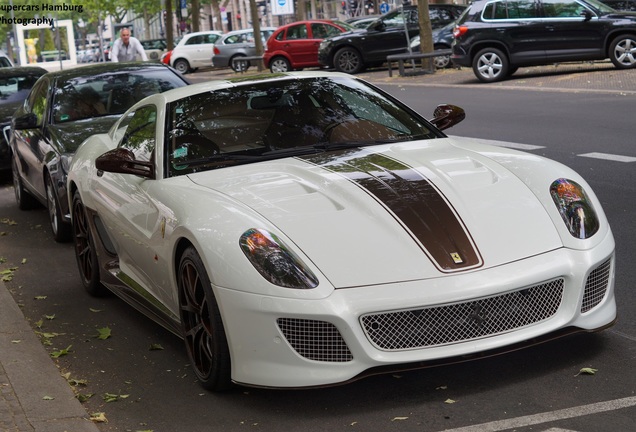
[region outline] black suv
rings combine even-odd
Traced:
[[[418,10],[416,6],[408,5],[389,12],[370,24],[366,29],[350,31],[323,40],[320,45],[318,53],[318,60],[321,65],[336,69],[337,71],[355,74],[368,67],[380,66],[385,62],[388,55],[404,53],[408,52],[408,42],[414,37],[419,35]],[[429,4],[429,14],[432,28],[436,29],[456,20],[467,6],[448,4]]]
[[[562,62],[602,60],[609,58],[618,69],[636,68],[636,13],[617,11],[596,0],[477,0],[470,7],[468,12],[460,18],[455,29],[452,60],[456,65],[472,67],[477,78],[484,82],[492,82],[501,80],[512,74],[521,66],[543,65]]]

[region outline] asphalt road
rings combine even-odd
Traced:
[[[451,102],[466,108],[467,119],[447,133],[513,141],[533,146],[528,150],[564,162],[584,175],[602,201],[617,240],[617,295],[619,303],[619,323],[603,333],[575,336],[490,359],[399,374],[373,377],[344,386],[318,390],[286,391],[239,388],[225,394],[207,393],[196,383],[180,340],[140,315],[114,296],[98,300],[85,294],[78,279],[72,246],[52,241],[44,209],[20,213],[15,204],[8,178],[0,183],[0,233],[0,255],[19,268],[8,286],[35,330],[49,335],[41,335],[45,350],[54,353],[68,348],[68,354],[51,361],[82,383],[75,391],[90,397],[84,405],[89,413],[102,412],[109,421],[98,425],[101,431],[278,431],[282,430],[333,431],[347,430],[450,431],[632,431],[636,428],[636,318],[634,314],[636,273],[634,248],[636,233],[633,222],[635,189],[634,168],[636,161],[633,133],[633,112],[636,96],[618,92],[546,91],[484,86],[422,86],[416,83],[392,84],[378,80],[378,84],[424,114],[430,113],[439,102]],[[98,329],[109,327],[113,335],[104,341],[97,338]],[[598,369],[595,375],[577,374],[585,367]],[[633,158],[623,162],[607,155]],[[593,151],[607,156],[589,157]]]

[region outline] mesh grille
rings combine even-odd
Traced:
[[[383,350],[403,350],[447,344],[495,335],[545,320],[556,313],[561,303],[564,283],[563,279],[558,279],[521,290],[468,302],[435,307],[373,314],[361,316],[361,323],[368,337],[375,346]]]
[[[591,272],[587,279],[581,308],[581,313],[585,313],[599,304],[604,297],[607,289],[610,275],[611,263],[611,259],[609,259]]]
[[[353,357],[344,340],[338,330],[333,324],[323,321],[299,319],[287,318],[279,318],[277,321],[278,326],[289,343],[298,354],[310,360],[329,362],[346,362],[351,361]]]

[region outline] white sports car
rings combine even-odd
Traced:
[[[572,332],[601,330],[613,324],[617,315],[614,292],[614,239],[600,203],[588,184],[574,171],[554,161],[468,138],[449,137],[440,131],[464,119],[463,109],[441,104],[430,122],[378,88],[349,75],[319,72],[271,74],[194,85],[150,96],[133,106],[106,134],[94,135],[78,149],[67,178],[78,266],[86,289],[96,296],[110,290],[183,338],[197,377],[206,389],[223,390],[233,384],[288,388],[332,385],[372,374],[497,353]]]

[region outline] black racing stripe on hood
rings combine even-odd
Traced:
[[[298,157],[301,159],[341,175],[353,182],[374,198],[393,215],[441,271],[449,271],[464,270],[480,266],[483,262],[467,229],[448,201],[436,187],[419,172],[401,162],[378,153],[370,153],[362,149],[349,150]]]

